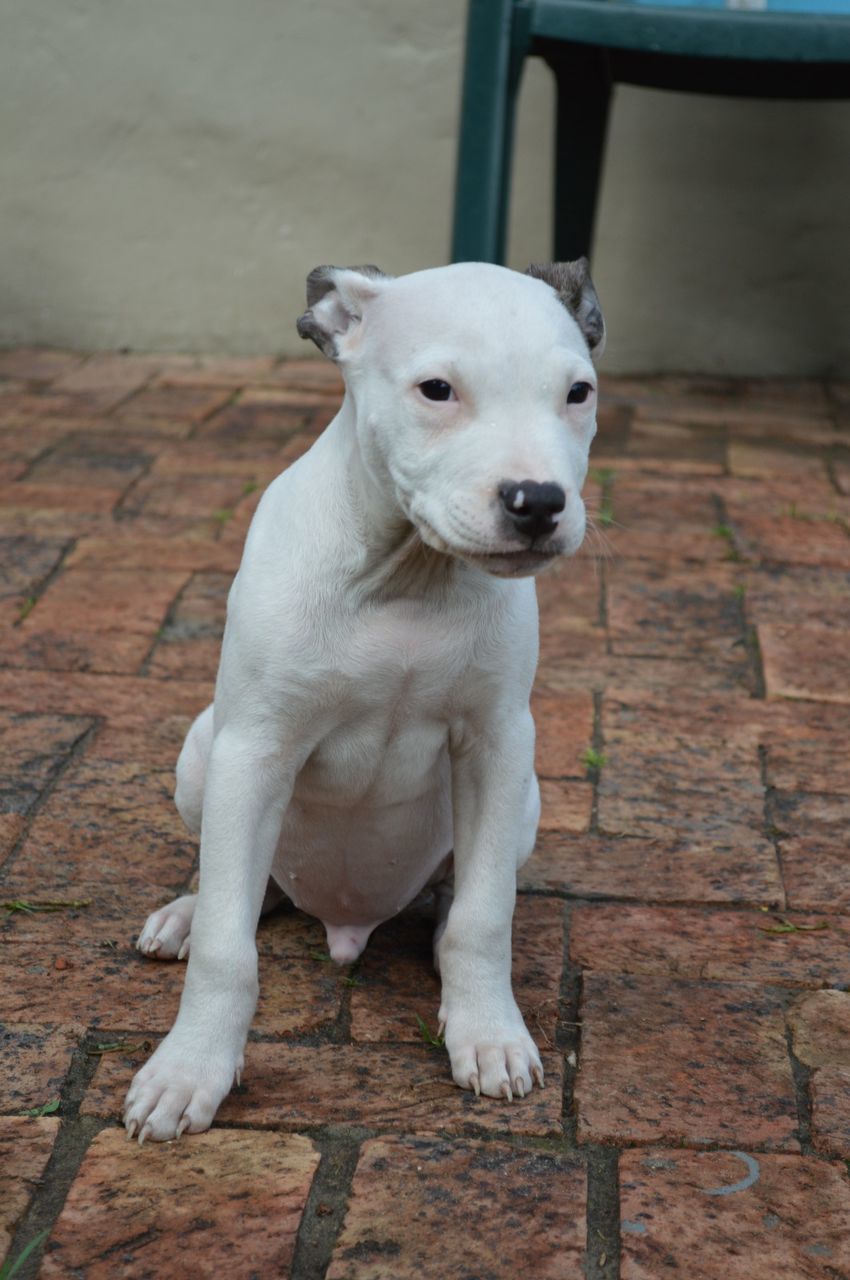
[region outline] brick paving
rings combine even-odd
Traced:
[[[153,1276],[436,1277],[748,1280],[850,1277],[850,755],[850,387],[846,384],[684,378],[606,379],[587,495],[596,523],[581,555],[541,581],[541,659],[535,702],[544,811],[536,853],[521,873],[514,942],[515,989],[548,1069],[546,1090],[509,1105],[464,1094],[452,1085],[443,1049],[426,1042],[438,1006],[427,919],[413,911],[378,931],[354,974],[329,965],[319,924],[282,910],[260,926],[261,996],[242,1085],[226,1101],[211,1133],[143,1149],[125,1140],[116,1113],[132,1072],[172,1023],[183,967],[144,960],[131,946],[147,911],[194,882],[197,851],[171,804],[173,766],[186,727],[211,696],[228,587],[260,492],[331,420],[340,392],[334,369],[321,361],[104,355],[25,349],[0,353],[0,628],[0,1254],[13,1261],[35,1242],[18,1276]]]

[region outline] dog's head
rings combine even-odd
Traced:
[[[298,331],[341,365],[355,409],[364,460],[428,545],[500,576],[531,575],[560,555],[576,552],[585,534],[585,511],[580,494],[586,475],[589,446],[596,430],[596,377],[592,361],[604,347],[604,324],[585,258],[573,263],[533,265],[524,275],[491,264],[463,263],[391,279],[373,267],[318,267],[307,279],[308,310],[298,319]]]

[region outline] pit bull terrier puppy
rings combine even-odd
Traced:
[[[533,267],[524,275],[495,265],[466,263],[390,278],[372,267],[313,270],[298,331],[338,363],[347,384],[341,411],[310,450],[271,484],[259,504],[231,592],[214,702],[194,721],[177,764],[176,804],[190,830],[201,834],[200,888],[151,915],[138,940],[140,951],[158,958],[190,957],[175,1027],[132,1081],[123,1112],[128,1135],[163,1140],[206,1129],[243,1067],[243,1053],[258,994],[256,927],[262,908],[283,895],[325,924],[332,959],[353,962],[376,927],[404,909],[427,885],[438,888],[435,956],[443,987],[439,1016],[454,1080],[462,1088],[510,1100],[544,1083],[540,1058],[511,992],[511,926],[518,868],[532,852],[540,810],[529,699],[538,651],[535,574],[582,544],[586,517],[581,495],[596,418],[595,357],[604,345],[604,324],[584,260]]]

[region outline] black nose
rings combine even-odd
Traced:
[[[533,540],[553,530],[557,523],[556,516],[565,508],[566,498],[564,490],[557,484],[549,482],[541,483],[529,480],[517,482],[503,482],[499,487],[499,496],[508,515],[518,530]]]

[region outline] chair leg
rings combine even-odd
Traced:
[[[453,261],[476,261],[504,262],[515,105],[527,39],[512,0],[470,0],[468,19],[451,256]]]
[[[567,261],[591,253],[611,94],[611,78],[606,56],[603,50],[585,46],[559,45],[546,52],[546,57],[556,76],[557,87],[553,248],[555,261]]]

